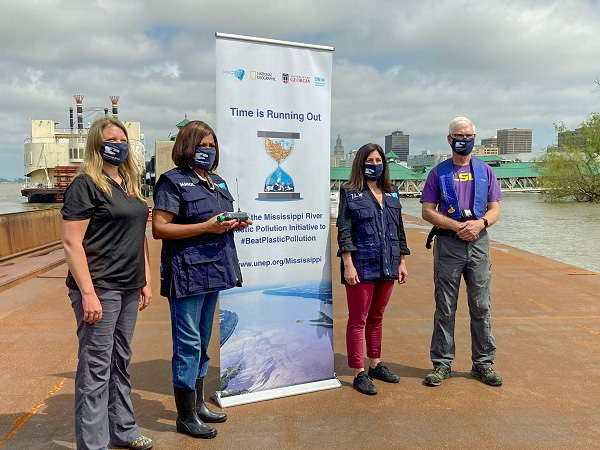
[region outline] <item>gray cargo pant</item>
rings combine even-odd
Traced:
[[[436,236],[434,250],[434,275],[436,308],[430,354],[434,367],[450,367],[455,357],[455,343],[454,339],[455,319],[461,274],[464,278],[467,288],[471,325],[471,345],[473,365],[485,368],[493,364],[496,348],[491,329],[490,297],[491,263],[489,252],[489,235],[484,229],[476,241],[467,242],[452,236]]]
[[[131,350],[130,346],[137,316],[140,289],[117,291],[97,288],[96,292],[102,306],[103,316],[99,323],[91,325],[83,321],[83,312],[81,292],[74,290],[68,290],[77,321],[77,333],[79,342],[78,363],[75,381],[75,436],[78,449],[106,449],[109,444],[123,444],[131,442],[141,435],[136,423],[130,397],[131,385],[127,368],[131,358]]]

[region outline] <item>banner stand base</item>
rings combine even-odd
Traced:
[[[221,408],[268,400],[290,396],[314,392],[341,387],[341,383],[335,376],[335,378],[314,382],[263,391],[237,395],[226,397],[221,397],[221,391],[217,391],[213,397]]]

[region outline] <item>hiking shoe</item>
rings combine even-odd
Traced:
[[[353,385],[355,389],[364,394],[369,395],[373,395],[377,394],[377,388],[373,384],[371,380],[363,370],[354,378]]]
[[[433,371],[426,375],[424,380],[424,384],[428,386],[438,386],[442,384],[443,380],[451,377],[451,370],[449,367],[441,366],[439,367],[434,367]]]
[[[133,441],[129,443],[123,444],[111,444],[112,447],[126,448],[130,449],[147,450],[152,449],[154,444],[153,440],[144,436],[140,436]]]
[[[379,362],[375,368],[369,367],[368,376],[372,379],[377,379],[385,382],[392,383],[398,383],[401,378],[397,375],[393,374],[389,371],[388,367]]]
[[[485,367],[478,366],[474,366],[471,371],[471,376],[480,379],[484,383],[491,386],[501,386],[503,382],[502,377],[493,370],[491,366]]]

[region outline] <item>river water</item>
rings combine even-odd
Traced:
[[[550,203],[540,200],[539,194],[519,193],[503,193],[505,199],[500,202],[501,212],[500,220],[489,229],[490,239],[579,267],[600,273],[600,204],[578,203],[574,202]],[[401,199],[403,213],[421,217],[421,206],[418,199]]]
[[[27,198],[21,195],[22,184],[16,183],[0,183],[0,214],[3,214],[34,210],[39,209],[46,209],[56,207],[58,204],[46,203],[27,203]]]
[[[577,203],[573,202],[551,203],[541,201],[538,194],[504,193],[504,199],[501,203],[501,218],[489,231],[490,239],[586,269],[600,273],[600,204]],[[20,195],[21,185],[17,183],[0,183],[0,214],[31,210],[56,206],[52,204],[28,204],[25,197]],[[421,206],[418,199],[406,198],[401,200],[403,207],[403,213],[421,217]]]

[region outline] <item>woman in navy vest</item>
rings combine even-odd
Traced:
[[[219,292],[243,284],[233,237],[234,230],[244,229],[251,221],[238,223],[236,219],[219,221],[218,217],[227,211],[233,211],[233,199],[224,180],[212,172],[217,168],[219,161],[219,149],[216,133],[202,121],[192,121],[185,125],[178,134],[172,152],[173,161],[177,167],[161,175],[154,190],[153,237],[164,240],[161,255],[161,295],[168,297],[170,306],[173,344],[172,373],[177,411],[177,431],[199,438],[213,438],[217,433],[216,429],[206,423],[225,422],[227,414],[210,411],[204,401],[204,380],[209,364],[208,347],[211,335],[213,319]]]
[[[373,395],[378,392],[371,379],[394,383],[400,379],[380,362],[383,313],[390,298],[395,280],[400,284],[405,283],[408,276],[404,257],[409,254],[402,220],[398,189],[390,181],[388,164],[380,146],[376,144],[366,144],[359,149],[354,160],[349,182],[341,188],[337,223],[339,249],[338,254],[342,259],[341,266],[342,282],[346,287],[349,316],[346,337],[349,367],[354,370],[354,387],[361,393]],[[363,336],[365,332],[369,367],[368,374],[364,372],[363,355]]]

